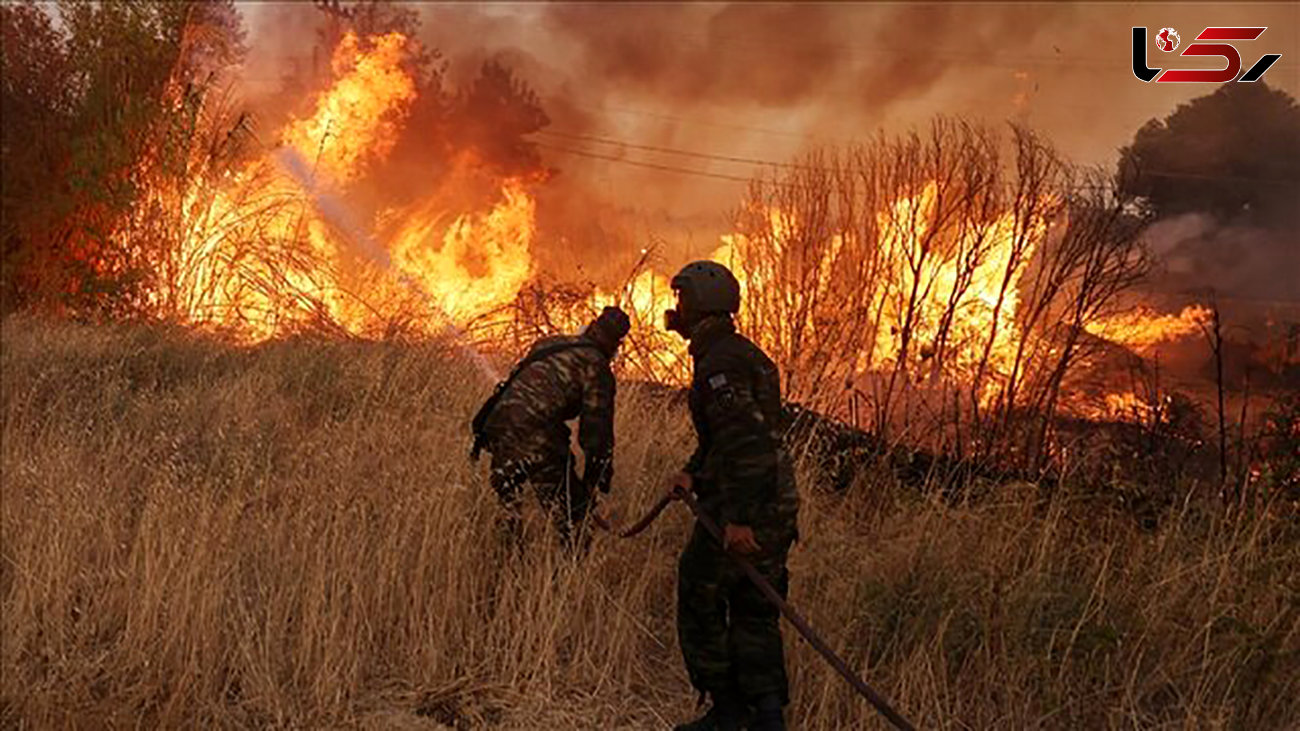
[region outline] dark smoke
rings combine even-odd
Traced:
[[[547,133],[579,134],[712,154],[783,161],[808,148],[925,126],[935,114],[967,116],[994,123],[1013,117],[1038,129],[1070,159],[1109,166],[1140,125],[1202,91],[1141,84],[1129,71],[1129,25],[1174,26],[1184,31],[1215,21],[1205,18],[1205,6],[1031,5],[609,4],[417,4],[421,40],[445,60],[445,84],[461,88],[489,61],[501,62],[535,90],[551,124],[535,138],[546,165],[558,172],[547,184],[543,231],[577,249],[608,252],[607,243],[631,230],[644,243],[648,230],[672,239],[679,253],[709,251],[744,195],[744,184],[706,175],[748,177],[756,167],[562,139]],[[310,64],[316,12],[304,2],[266,7],[259,14],[276,18],[250,37],[257,75],[277,77],[292,65]],[[1269,75],[1269,82],[1296,95],[1300,82],[1293,60],[1297,29],[1277,7],[1241,5],[1242,22],[1268,25],[1269,49],[1289,53]],[[701,175],[645,169],[631,160],[705,172]],[[573,148],[623,160],[615,162],[573,154]],[[563,222],[586,212],[603,222]],[[1256,274],[1242,273],[1239,288],[1249,289]],[[402,182],[428,174],[413,167]],[[628,212],[632,223],[606,224]]]
[[[498,8],[440,4],[424,10],[424,40],[448,54],[451,81],[486,59],[497,58],[517,69],[541,94],[554,131],[627,140],[656,146],[768,160],[784,160],[812,146],[866,137],[882,126],[897,129],[927,122],[932,114],[1001,108],[1007,117],[1016,111],[1011,99],[1019,90],[1014,64],[1001,60],[1002,48],[1035,44],[1040,33],[1067,25],[1073,11],[1037,8],[1030,18],[1019,8],[736,4],[532,5],[505,12]],[[671,211],[679,219],[706,219],[708,236],[727,229],[727,214],[741,202],[744,184],[588,159],[552,149],[549,158],[568,178],[651,209]],[[747,177],[757,171],[751,166],[597,145],[564,143],[543,136],[551,144],[728,176]],[[917,107],[951,92],[958,103],[949,108]]]
[[[1154,278],[1155,285],[1171,292],[1193,295],[1212,291],[1221,295],[1244,300],[1300,302],[1300,242],[1295,231],[1244,225],[1219,224],[1213,216],[1205,214],[1188,214],[1155,223],[1147,234],[1148,243],[1160,266]]]
[[[838,73],[839,52],[832,40],[836,37],[835,10],[824,6],[734,5],[718,6],[641,6],[628,8],[582,5],[556,7],[544,20],[557,34],[571,39],[583,49],[586,72],[598,85],[681,102],[703,100],[713,103],[747,102],[771,106],[789,106],[817,95]]]

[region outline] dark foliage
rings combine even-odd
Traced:
[[[1269,87],[1264,82],[1244,83],[1229,82],[1214,93],[1181,105],[1163,120],[1152,119],[1137,132],[1132,143],[1121,151],[1119,174],[1121,190],[1145,198],[1153,216],[1158,218],[1193,212],[1211,212],[1223,220],[1242,220],[1262,224],[1298,221],[1296,201],[1300,199],[1300,106],[1286,93]]]
[[[0,287],[5,311],[39,303],[76,312],[103,310],[119,315],[138,308],[149,269],[144,251],[115,239],[116,228],[141,198],[143,179],[169,130],[185,124],[195,111],[186,101],[196,86],[210,83],[214,73],[238,60],[244,52],[243,37],[232,0],[213,2],[152,2],[138,0],[108,3],[60,2],[56,25],[48,7],[32,2],[0,6],[0,31],[3,35],[0,140],[3,157],[3,245]]]

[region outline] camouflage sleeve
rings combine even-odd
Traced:
[[[616,383],[608,364],[602,361],[595,368],[595,374],[585,383],[582,399],[582,409],[579,427],[579,441],[586,459],[584,477],[589,486],[608,493],[613,475],[614,427]]]
[[[754,525],[769,504],[776,499],[778,475],[778,453],[771,432],[765,423],[747,369],[720,362],[717,367],[707,369],[704,378],[704,414],[710,436],[710,448],[720,467],[714,481],[722,497],[721,517],[725,522],[741,525]]]

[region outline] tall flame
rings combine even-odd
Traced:
[[[942,336],[950,349],[945,361],[948,372],[967,372],[985,359],[986,344],[988,369],[994,374],[1010,370],[1021,337],[1017,321],[1019,283],[1048,225],[1043,219],[1018,227],[1015,213],[1007,212],[988,224],[965,231],[948,256],[920,256],[936,215],[937,185],[931,182],[914,195],[902,196],[876,215],[881,238],[875,245],[882,261],[870,306],[882,324],[863,353],[846,355],[850,372],[892,369],[902,356],[902,323],[910,323],[911,351],[908,362],[929,358],[928,350]],[[729,266],[741,284],[742,301],[751,302],[765,290],[787,291],[791,284],[772,281],[788,266],[782,262],[801,233],[795,215],[772,207],[759,213],[766,230],[727,234],[707,258]],[[634,339],[677,381],[686,373],[681,344],[658,329],[660,314],[675,303],[667,275],[656,271],[643,271],[620,292],[597,292],[591,303],[593,308],[616,303],[628,309],[634,323]],[[808,308],[797,322],[789,312],[746,318],[749,336],[768,351],[778,351],[792,343],[796,328],[815,339],[821,328],[839,326],[824,319],[828,313]],[[845,244],[843,234],[832,234],[815,261],[796,264],[811,267],[807,285],[821,302],[834,302],[837,295],[834,269]],[[975,246],[977,237],[984,254],[959,283],[958,258]],[[995,394],[991,384],[982,397],[986,400]],[[1024,237],[1017,247],[1016,236]]]
[[[407,64],[413,44],[399,32],[362,39],[349,32],[333,52],[333,83],[315,98],[310,116],[290,120],[279,136],[311,173],[288,175],[268,157],[256,160],[215,186],[195,188],[183,201],[186,226],[167,286],[157,294],[161,304],[195,325],[222,327],[251,342],[269,338],[305,320],[322,316],[351,333],[366,334],[397,318],[432,331],[450,321],[461,326],[513,303],[537,273],[531,252],[536,233],[536,204],[523,179],[498,179],[496,198],[468,209],[447,204],[444,187],[410,205],[358,224],[384,251],[385,267],[373,267],[351,255],[348,233],[318,205],[322,194],[344,201],[374,166],[392,154],[418,90]],[[1022,220],[1014,210],[958,229],[943,228],[937,182],[931,182],[877,210],[872,255],[879,258],[869,300],[854,305],[874,312],[871,340],[845,358],[848,374],[926,367],[932,375],[967,377],[977,366],[987,376],[980,398],[994,397],[998,375],[1008,373],[1021,355],[1020,282],[1046,233],[1047,220]],[[774,208],[757,211],[758,230],[724,235],[708,258],[728,265],[739,279],[746,301],[783,286],[790,266],[801,272],[801,286],[822,302],[836,302],[845,284],[836,269],[840,254],[865,243],[832,233],[811,261],[793,248],[806,233],[793,213]],[[548,327],[578,328],[603,305],[618,304],[630,313],[638,355],[652,364],[651,378],[679,382],[690,370],[679,338],[662,331],[660,316],[674,301],[667,273],[644,269],[619,289],[596,289],[584,304],[591,311],[547,318]],[[1087,331],[1140,350],[1196,332],[1210,312],[1194,305],[1173,316],[1140,310],[1088,324]],[[811,310],[748,320],[750,336],[770,351],[793,347],[794,332],[818,333],[835,313]],[[1109,403],[1113,411],[1132,404],[1132,400],[1119,393]],[[412,302],[425,312],[410,319]]]
[[[270,337],[300,321],[323,316],[357,335],[383,327],[387,318],[407,316],[413,299],[408,287],[419,289],[416,305],[426,310],[414,324],[440,328],[448,316],[455,324],[512,301],[532,273],[530,249],[535,231],[535,203],[520,180],[501,180],[498,200],[485,210],[449,211],[435,194],[404,209],[386,213],[384,229],[394,233],[380,240],[393,271],[372,271],[349,250],[349,234],[317,210],[318,196],[307,187],[342,192],[391,154],[417,91],[406,63],[412,47],[399,32],[363,39],[349,32],[332,54],[333,84],[317,96],[311,116],[289,121],[279,137],[311,167],[311,173],[295,179],[269,158],[258,159],[216,187],[189,195],[185,217],[190,224],[181,241],[177,258],[186,264],[184,276],[172,277],[168,296],[172,310],[196,325],[219,327],[253,343]]]
[[[512,302],[532,274],[530,247],[535,231],[535,203],[518,181],[509,180],[502,188],[503,200],[486,213],[459,216],[449,225],[441,226],[438,219],[439,211],[426,206],[416,215],[411,216],[394,239],[392,250],[396,265],[419,280],[425,290],[443,304],[443,309],[455,319],[463,321]]]
[[[416,96],[414,79],[403,67],[408,45],[406,37],[396,32],[370,39],[367,51],[356,34],[348,32],[334,52],[331,66],[336,79],[332,87],[318,98],[314,114],[306,119],[293,121],[283,134],[286,143],[293,146],[305,159],[312,160],[318,155],[320,168],[334,183],[347,183],[358,177],[368,162],[385,159],[393,148],[410,104]]]

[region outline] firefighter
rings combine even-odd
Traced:
[[[783,709],[789,698],[778,609],[770,604],[727,553],[741,554],[784,596],[788,589],[787,554],[797,535],[798,498],[791,461],[781,445],[782,411],[778,369],[759,347],[737,332],[733,317],[740,305],[740,284],[726,266],[703,260],[687,265],[670,282],[677,296],[676,309],[666,312],[666,327],[688,339],[694,369],[688,402],[699,445],[683,470],[670,481],[669,495],[679,497],[686,490],[694,491],[703,511],[723,526],[724,542],[720,546],[697,520],[678,565],[677,626],[680,646],[692,684],[712,702],[707,714],[677,728],[681,731],[748,729],[768,731],[784,729]]]
[[[541,504],[550,514],[560,536],[569,547],[585,546],[589,537],[580,529],[592,504],[594,489],[608,494],[613,476],[615,396],[616,386],[610,363],[630,327],[629,317],[618,307],[608,307],[578,335],[549,337],[538,340],[475,417],[473,459],[483,447],[491,453],[490,483],[508,512],[507,533],[517,539],[520,529],[520,511],[524,484],[531,484]],[[571,433],[567,421],[579,418],[578,441],[586,460],[580,476],[570,446]]]

